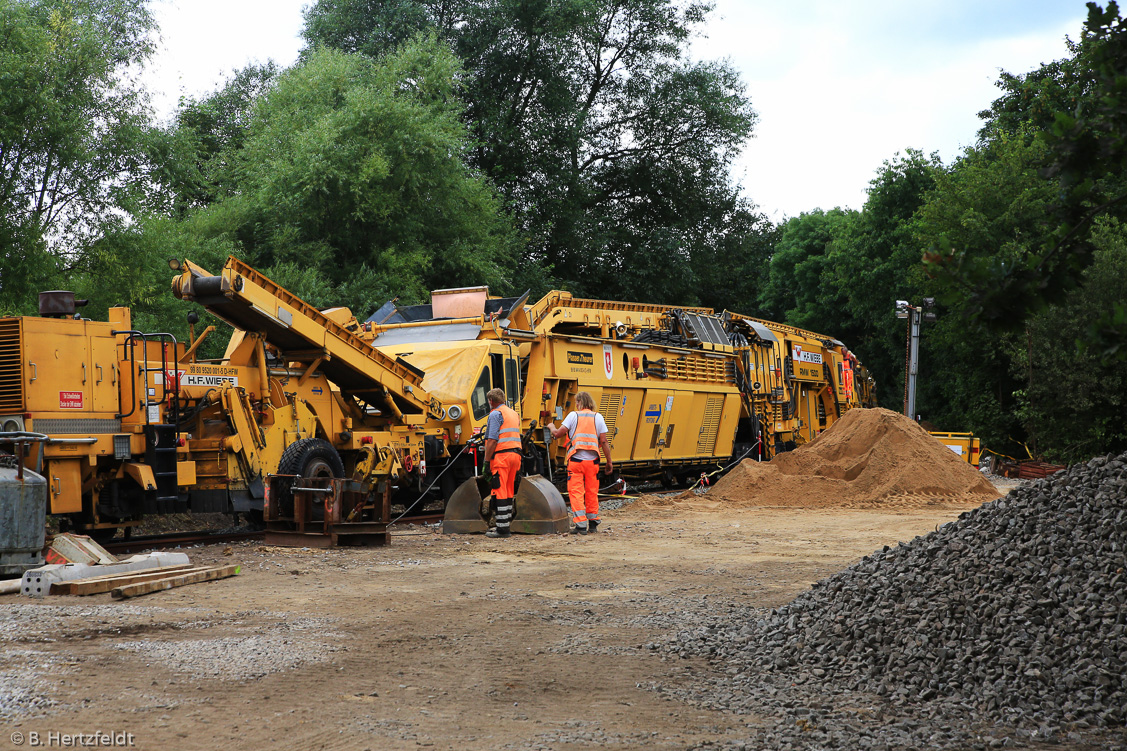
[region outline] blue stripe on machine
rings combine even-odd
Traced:
[[[660,416],[661,411],[660,406],[652,410],[648,410],[643,414],[647,417],[656,417]]]

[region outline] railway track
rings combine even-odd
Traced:
[[[264,539],[265,530],[228,533],[196,532],[179,532],[157,535],[134,537],[127,539],[114,540],[101,545],[111,553],[130,553],[165,547],[182,547],[199,544],[213,544]]]
[[[414,524],[430,524],[442,521],[444,514],[440,512],[439,513],[423,514],[419,515],[405,516],[392,522],[390,526],[399,527]]]
[[[166,547],[183,547],[200,544],[216,544],[254,540],[264,540],[265,530],[229,533],[217,532],[176,532],[164,534],[133,537],[129,539],[116,539],[102,545],[107,551],[115,553],[131,553]],[[440,522],[443,517],[442,512],[405,517],[395,522],[395,526],[400,528],[415,524],[429,524]]]

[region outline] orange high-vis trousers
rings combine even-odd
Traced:
[[[498,530],[508,530],[514,515],[514,482],[522,463],[522,454],[514,452],[499,452],[494,454],[491,463],[491,471],[495,473],[499,481],[499,487],[493,491],[496,525]]]
[[[599,521],[598,479],[599,463],[594,460],[574,460],[568,461],[568,493],[575,523],[581,529],[586,529],[588,525],[588,520]]]

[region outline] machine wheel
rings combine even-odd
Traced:
[[[325,440],[317,438],[305,438],[294,442],[285,449],[279,463],[278,475],[295,475],[306,478],[341,478],[345,476],[343,463],[336,449]],[[324,508],[318,503],[314,503],[311,510],[314,521],[321,521],[324,517]]]
[[[340,478],[345,477],[343,463],[336,449],[325,440],[317,438],[299,439],[286,448],[279,462],[278,474],[295,475],[307,478]]]

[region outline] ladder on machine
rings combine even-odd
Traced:
[[[177,473],[177,427],[174,423],[162,422],[159,417],[161,404],[167,404],[166,413],[179,414],[179,380],[170,376],[170,365],[175,374],[177,340],[171,333],[146,333],[135,330],[120,330],[112,333],[127,335],[124,343],[133,375],[130,410],[124,413],[119,405],[118,419],[133,416],[139,407],[143,409],[143,427],[145,438],[145,462],[151,468],[156,486],[154,498],[145,500],[145,513],[166,514],[186,510],[186,503],[180,508]],[[161,397],[156,400],[149,390],[150,374],[160,372]],[[160,367],[150,367],[149,350],[150,341],[159,345],[161,352]],[[138,380],[142,385],[144,398],[138,399],[137,390]],[[140,362],[135,356],[138,343],[143,353]],[[170,392],[169,380],[175,382]],[[169,345],[174,356],[169,357]]]

